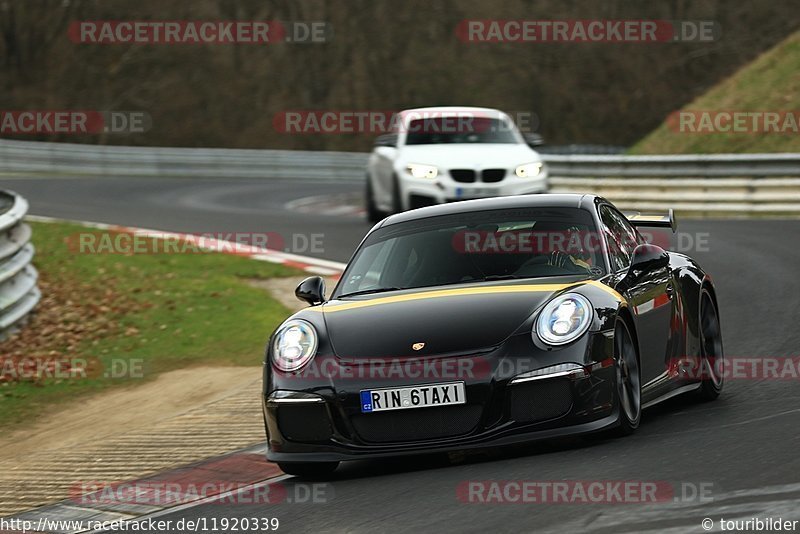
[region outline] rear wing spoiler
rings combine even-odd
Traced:
[[[677,230],[677,223],[673,209],[669,209],[667,213],[656,214],[646,213],[642,213],[638,211],[626,211],[624,214],[632,225],[636,227],[655,228],[653,227],[664,228],[670,228],[674,234]]]

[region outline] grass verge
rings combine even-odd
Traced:
[[[797,113],[797,102],[800,97],[800,30],[778,44],[686,106],[683,110],[696,112],[717,111],[739,112],[744,111],[760,112]],[[797,152],[800,148],[797,132],[785,126],[782,117],[779,131],[726,133],[717,131],[710,133],[683,132],[668,120],[632,147],[629,152],[633,154],[748,153]]]
[[[265,292],[254,290],[246,280],[297,275],[301,272],[281,265],[216,253],[188,254],[78,254],[66,244],[82,232],[95,231],[67,223],[32,223],[36,254],[34,263],[39,271],[43,298],[29,324],[16,336],[0,343],[0,427],[7,428],[28,421],[68,400],[115,386],[134,384],[170,370],[199,365],[260,365],[267,336],[290,312]],[[64,370],[72,365],[72,374]]]

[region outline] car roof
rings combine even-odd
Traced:
[[[428,107],[414,108],[403,110],[399,113],[402,115],[422,113],[434,113],[438,112],[445,113],[471,112],[478,113],[489,113],[504,114],[500,109],[493,108],[466,106],[435,106],[433,107]]]
[[[408,109],[400,111],[399,115],[404,122],[416,119],[450,117],[454,117],[469,116],[473,115],[478,117],[502,119],[507,118],[507,114],[500,110],[492,108],[461,106],[442,106],[438,107],[429,107]]]
[[[399,223],[437,216],[500,209],[508,209],[534,207],[571,207],[592,210],[596,204],[604,199],[596,195],[588,194],[542,194],[520,195],[461,201],[420,208],[392,215],[379,224],[376,228]]]

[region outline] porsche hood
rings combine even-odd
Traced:
[[[419,357],[436,355],[474,353],[499,345],[519,328],[533,312],[557,293],[580,284],[572,283],[563,284],[523,283],[510,285],[489,285],[417,291],[411,290],[371,296],[362,300],[332,300],[317,308],[324,314],[328,335],[337,357],[347,359],[394,358],[410,356]]]

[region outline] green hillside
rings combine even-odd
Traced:
[[[800,152],[800,65],[800,31],[798,31],[687,105],[678,113],[670,115],[660,126],[637,143],[630,152],[634,154],[773,152]],[[734,126],[732,112],[738,112],[739,126]],[[723,132],[726,127],[735,128],[737,132]],[[745,116],[740,112],[756,112],[756,115]]]

